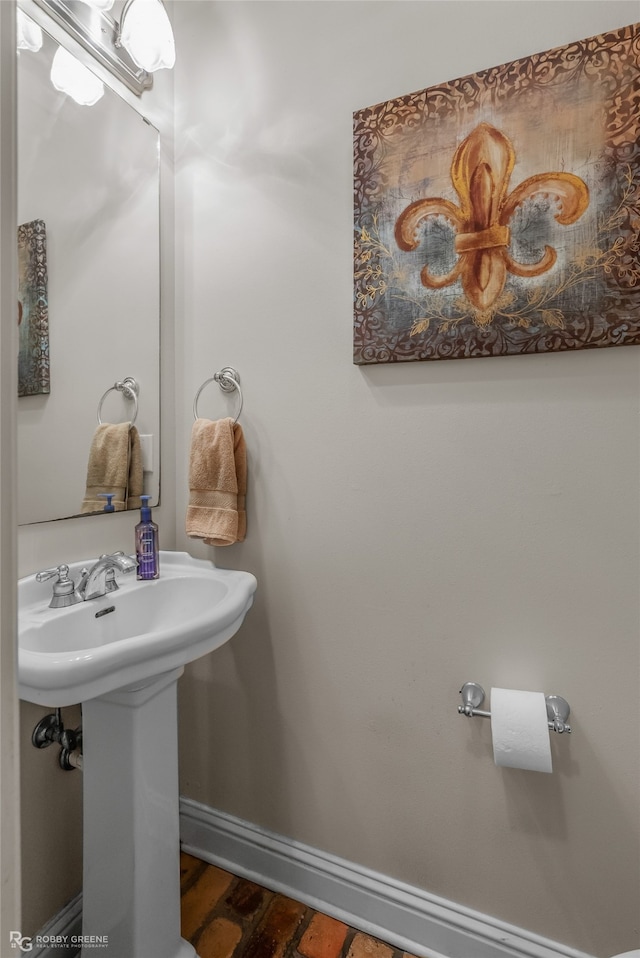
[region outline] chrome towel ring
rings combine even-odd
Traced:
[[[228,392],[237,391],[239,399],[239,407],[233,423],[237,423],[243,408],[243,398],[240,386],[240,377],[238,372],[232,367],[224,367],[222,370],[216,373],[202,384],[196,393],[193,404],[193,412],[194,420],[199,419],[198,406],[198,400],[204,388],[213,381],[217,382],[223,391]]]
[[[134,412],[130,421],[132,425],[136,420],[138,412],[138,398],[139,386],[136,380],[132,377],[127,377],[122,381],[118,381],[103,394],[98,404],[97,415],[98,424],[102,424],[101,413],[103,403],[109,393],[115,390],[123,393],[126,398],[134,402]]]

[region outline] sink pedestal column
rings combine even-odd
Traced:
[[[83,703],[84,855],[83,880],[83,958],[197,958],[194,948],[180,936],[179,807],[177,728],[177,681],[183,671],[181,667],[143,684],[120,690]]]

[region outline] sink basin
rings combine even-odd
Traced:
[[[52,590],[51,582],[38,583],[33,575],[20,579],[18,586],[19,655],[18,662],[20,698],[30,702],[52,706],[63,706],[84,702],[107,693],[139,683],[186,664],[224,644],[238,629],[252,603],[257,582],[253,575],[242,571],[219,569],[209,561],[195,559],[186,553],[163,551],[160,555],[160,579],[140,582],[134,576],[117,574],[118,591],[62,609],[48,608]],[[96,561],[96,557],[69,565],[71,577],[77,582],[82,567],[89,567]]]

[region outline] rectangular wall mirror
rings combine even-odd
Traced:
[[[51,79],[52,61],[64,39],[33,3],[18,4],[44,30],[40,50],[20,50],[18,60],[18,225],[41,221],[46,231],[47,296],[50,392],[18,398],[19,524],[25,524],[79,516],[85,494],[89,453],[98,421],[115,424],[131,420],[136,406],[122,391],[110,388],[131,376],[139,386],[136,425],[145,450],[144,492],[157,505],[160,485],[160,323],[159,134],[136,109],[105,82],[103,95],[90,107],[55,89]]]

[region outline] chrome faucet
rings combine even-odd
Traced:
[[[130,574],[136,570],[137,564],[133,558],[120,551],[110,555],[102,555],[91,568],[82,570],[80,579],[75,591],[83,601],[102,596],[119,588],[116,579],[116,571],[125,574]]]

